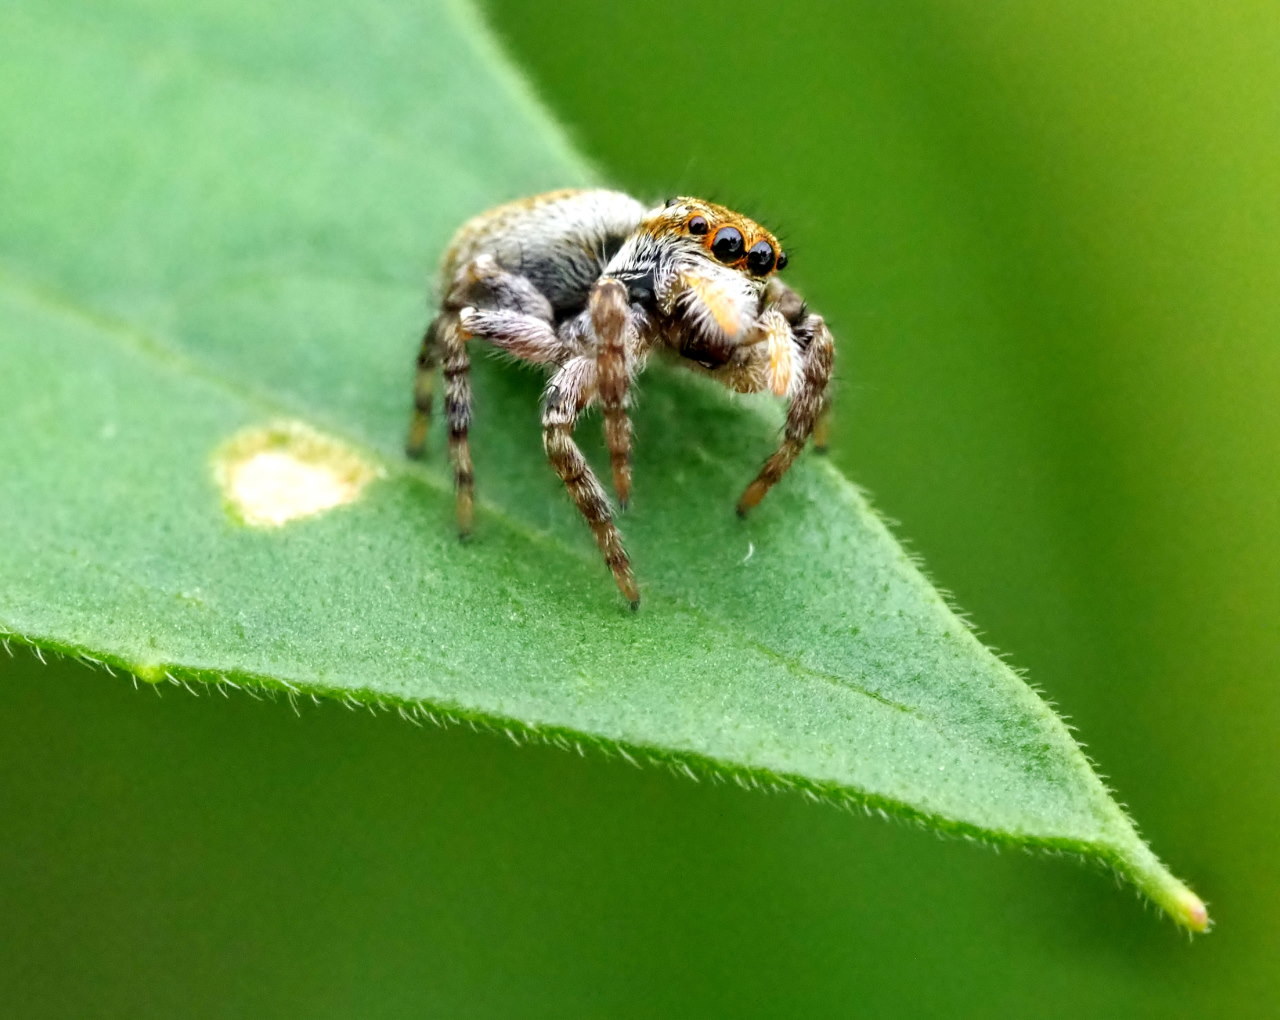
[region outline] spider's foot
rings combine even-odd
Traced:
[[[745,517],[747,513],[758,505],[770,487],[770,483],[757,477],[745,490],[737,503],[736,510],[739,517]]]
[[[623,511],[629,508],[632,489],[632,474],[629,454],[614,460],[612,472],[613,485],[618,507]]]
[[[416,460],[422,459],[425,455],[426,443],[428,428],[428,419],[416,412],[405,441],[404,451],[407,457]]]
[[[625,552],[619,556],[608,558],[608,562],[619,590],[633,611],[638,609],[640,601],[640,593]]]
[[[813,444],[816,452],[823,454],[828,452],[830,429],[830,420],[824,411],[815,425],[813,435]]]
[[[456,517],[458,529],[459,539],[465,541],[470,538],[473,528],[473,503],[470,493],[459,493],[456,504]]]

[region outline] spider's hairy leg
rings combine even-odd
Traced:
[[[407,456],[416,459],[423,456],[431,419],[437,367],[439,360],[439,332],[441,321],[448,313],[443,313],[434,319],[425,331],[417,358],[414,382],[413,410],[405,448]]]
[[[596,395],[596,362],[588,357],[580,356],[570,360],[552,376],[545,393],[542,417],[544,449],[552,466],[562,480],[575,504],[591,528],[599,547],[620,591],[633,610],[638,608],[640,597],[629,559],[613,519],[607,496],[572,436],[573,429],[579,416]]]
[[[523,312],[501,310],[485,311],[467,306],[459,313],[463,328],[473,336],[485,339],[501,350],[521,360],[533,363],[557,364],[564,360],[569,351],[548,321]]]
[[[624,510],[629,502],[632,480],[632,428],[628,413],[630,374],[627,358],[627,334],[630,323],[629,291],[616,279],[602,278],[593,287],[589,300],[589,310],[592,327],[596,337],[596,371],[597,389],[603,414],[605,437],[610,456],[613,484],[620,505]]]
[[[474,475],[468,440],[468,434],[471,417],[471,390],[469,374],[470,365],[467,344],[470,335],[461,325],[456,314],[448,314],[444,319],[440,331],[445,387],[446,417],[448,423],[450,456],[454,468],[456,517],[460,536],[466,538],[472,530],[474,495]]]
[[[419,361],[419,380],[415,393],[415,413],[407,446],[411,454],[422,449],[431,407],[431,372],[437,359],[443,360],[450,457],[454,468],[456,516],[461,538],[471,533],[474,510],[474,475],[468,440],[472,404],[468,342],[478,331],[470,319],[478,314],[494,317],[501,321],[487,323],[494,331],[493,342],[503,347],[502,317],[518,323],[514,345],[524,344],[530,350],[512,349],[512,353],[530,360],[554,360],[537,354],[554,335],[549,324],[553,313],[549,302],[528,279],[503,269],[492,255],[480,254],[457,270],[444,300],[444,310],[429,329]],[[496,311],[477,313],[473,305]]]
[[[800,377],[792,394],[782,442],[773,455],[768,458],[757,477],[748,486],[737,503],[737,513],[744,515],[758,504],[773,485],[779,480],[802,450],[808,438],[813,434],[826,405],[834,352],[833,339],[822,318],[816,315],[809,315],[793,329],[798,339],[807,342],[802,359]]]

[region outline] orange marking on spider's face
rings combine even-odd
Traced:
[[[775,236],[761,225],[737,212],[720,205],[691,197],[682,197],[672,200],[672,204],[659,211],[647,226],[655,236],[689,236],[697,240],[710,258],[734,269],[761,278],[771,275],[777,268],[776,262],[783,249]],[[743,239],[741,256],[724,262],[714,252],[717,235],[725,228],[737,229]],[[763,241],[772,249],[774,260],[765,273],[754,273],[749,265],[748,252]],[[704,221],[707,228],[703,233],[691,228],[697,219]]]

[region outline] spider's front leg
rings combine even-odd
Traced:
[[[620,500],[625,501],[630,485],[630,425],[626,415],[626,395],[629,379],[626,352],[629,308],[626,289],[615,280],[605,279],[596,283],[587,308],[596,338],[594,353],[570,358],[550,379],[545,393],[542,416],[544,448],[550,461],[591,530],[619,589],[633,610],[639,607],[640,594],[605,491],[574,440],[573,431],[579,416],[598,396],[605,412],[605,430]]]
[[[630,309],[627,289],[620,281],[606,278],[597,282],[590,295],[588,306],[592,326],[596,339],[596,372],[597,388],[603,414],[605,439],[610,456],[613,485],[621,508],[625,510],[629,502],[632,480],[632,429],[628,413],[630,381],[630,369],[628,363],[628,332],[630,328]]]
[[[825,415],[834,354],[833,338],[821,316],[809,314],[798,296],[787,288],[773,307],[790,325],[791,342],[800,352],[798,371],[787,387],[790,397],[783,439],[779,447],[766,461],[758,475],[747,487],[738,501],[737,512],[741,517],[755,507],[792,464],[811,435],[820,448],[825,448]]]

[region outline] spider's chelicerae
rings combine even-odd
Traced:
[[[625,508],[631,488],[631,428],[628,412],[630,387],[655,350],[739,393],[767,391],[790,400],[783,439],[737,502],[740,515],[754,507],[783,475],[814,433],[820,448],[834,345],[824,321],[775,275],[788,261],[773,234],[740,214],[701,199],[681,196],[651,210],[629,195],[607,190],[562,190],[499,206],[462,225],[442,262],[442,306],[425,333],[417,363],[413,417],[406,446],[410,457],[422,455],[431,413],[436,366],[443,365],[450,454],[455,474],[457,523],[464,537],[472,526],[474,480],[467,435],[471,418],[468,340],[481,338],[520,360],[545,365],[550,374],[541,411],[545,454],[589,525],[623,596],[636,608],[640,593],[606,493],[572,436],[581,412],[600,403],[615,492]]]

